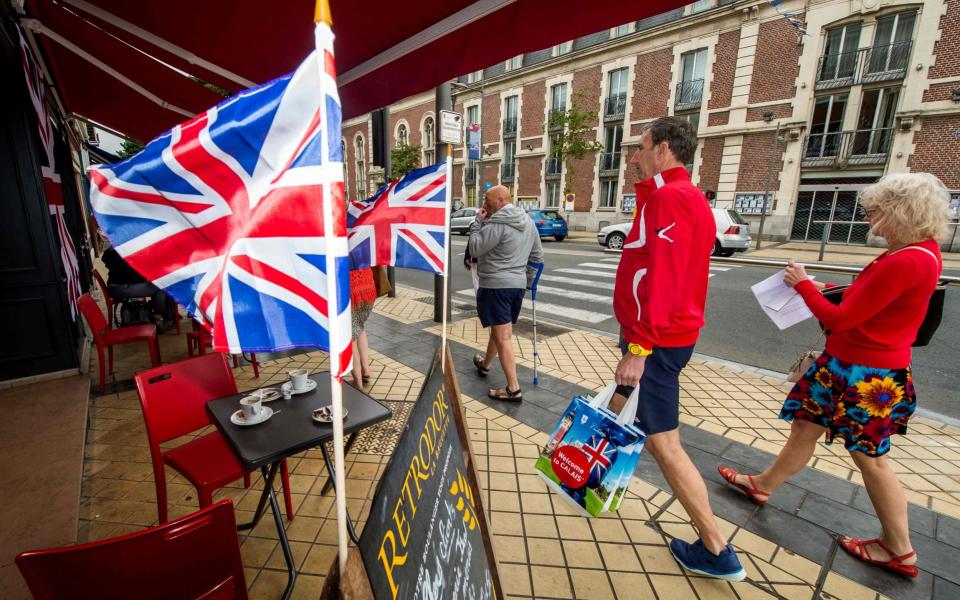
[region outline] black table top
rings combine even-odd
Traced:
[[[214,422],[237,454],[244,467],[251,470],[274,463],[282,459],[329,441],[333,436],[333,425],[315,422],[311,416],[314,410],[331,403],[329,372],[310,376],[318,385],[314,391],[292,396],[290,400],[279,399],[263,404],[279,412],[265,422],[250,426],[236,426],[230,420],[230,416],[240,408],[239,401],[246,393],[209,401],[206,407]],[[348,413],[344,423],[344,435],[355,432],[390,418],[392,413],[389,407],[351,386],[343,384],[343,404]]]

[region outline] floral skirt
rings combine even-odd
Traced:
[[[351,323],[352,325],[352,339],[357,339],[360,333],[364,331],[365,323],[372,312],[374,304],[373,302],[360,302],[352,305]]]
[[[908,420],[917,407],[911,368],[897,369],[873,368],[839,360],[824,351],[788,394],[779,417],[787,421],[800,420],[809,421],[827,428],[826,441],[828,445],[838,436],[844,438],[846,449],[851,452],[858,451],[871,456],[880,456],[889,452],[891,435],[906,433]]]

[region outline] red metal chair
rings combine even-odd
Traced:
[[[94,337],[98,353],[99,371],[99,389],[102,394],[105,388],[105,372],[104,351],[105,347],[108,355],[109,372],[113,374],[113,346],[123,344],[138,342],[147,342],[149,347],[152,366],[156,367],[160,365],[160,354],[156,326],[151,324],[130,326],[111,330],[104,316],[96,302],[88,292],[77,298],[77,306],[89,325]]]
[[[171,449],[161,450],[160,445],[210,425],[212,422],[205,408],[206,401],[238,393],[233,374],[221,353],[211,353],[138,373],[134,376],[145,420],[154,470],[159,519],[162,524],[167,520],[167,497],[164,465],[167,465],[183,475],[197,489],[200,508],[210,505],[214,491],[241,478],[249,487],[249,472],[243,468],[234,451],[220,433],[216,430]],[[281,466],[281,478],[288,520],[294,519],[287,464],[285,459]]]
[[[16,563],[36,600],[117,600],[135,598],[146,600],[192,599],[197,600],[244,600],[248,599],[233,506],[229,499],[174,521],[130,534],[86,544],[43,550],[24,552],[16,556]]]
[[[94,280],[98,286],[104,299],[107,316],[107,321],[108,327],[112,329],[114,327],[115,313],[115,303],[108,293],[107,285],[98,271],[94,269],[91,271]]]
[[[199,355],[204,355],[211,346],[211,336],[209,332],[195,321],[192,320],[193,330],[186,333],[187,347],[188,356],[193,357],[195,352]],[[255,353],[250,352],[250,362],[253,368],[255,378],[260,378],[259,364]],[[238,355],[231,355],[234,369],[239,366]]]

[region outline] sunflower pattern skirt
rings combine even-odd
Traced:
[[[826,443],[830,445],[835,437],[843,437],[846,450],[851,452],[858,451],[871,456],[880,456],[889,452],[891,435],[906,433],[908,420],[916,409],[916,398],[911,369],[879,369],[842,361],[824,352],[796,384],[788,395],[779,417],[787,421],[800,420],[809,421],[827,428]]]

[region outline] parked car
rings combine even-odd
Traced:
[[[477,208],[473,207],[470,207],[452,212],[450,226],[451,233],[459,233],[462,235],[466,235],[469,231],[469,226],[475,219]]]
[[[716,238],[712,254],[714,256],[730,256],[735,252],[742,252],[749,248],[751,242],[751,238],[748,224],[736,210],[720,208],[712,208],[716,224]],[[605,226],[597,234],[598,243],[602,246],[612,249],[622,249],[625,240],[632,226],[632,221]]]
[[[562,241],[568,236],[568,228],[566,222],[557,210],[548,210],[537,209],[526,211],[534,222],[541,238],[553,236],[558,241]]]

